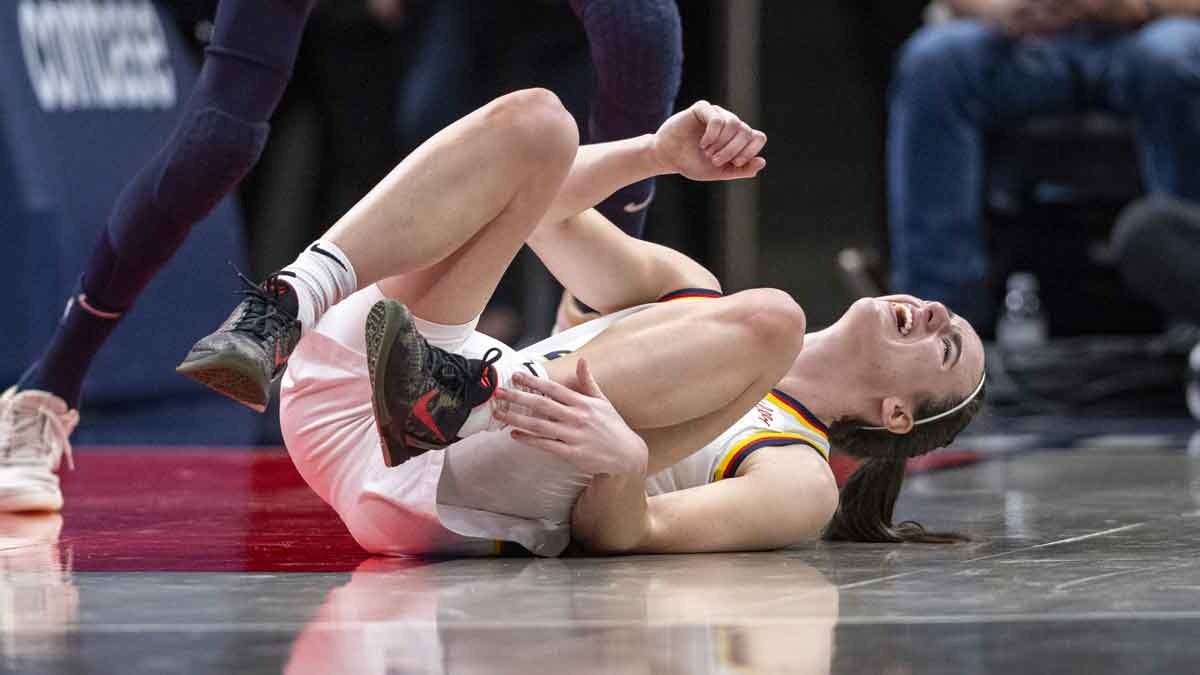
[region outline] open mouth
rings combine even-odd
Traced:
[[[909,305],[897,303],[892,303],[893,307],[893,312],[895,316],[897,328],[901,336],[908,336],[911,332],[914,325],[914,314],[912,309]]]

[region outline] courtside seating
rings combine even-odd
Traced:
[[[8,0],[0,4],[0,223],[4,224],[5,262],[0,267],[0,288],[7,289],[0,341],[0,383],[11,384],[43,349],[121,189],[171,132],[177,113],[195,78],[196,68],[166,11],[149,0],[60,2],[48,0]],[[203,222],[197,225],[177,255],[152,283],[100,353],[85,386],[77,444],[109,443],[252,444],[260,424],[258,417],[173,372],[193,341],[219,324],[235,303],[236,278],[228,262],[244,267],[242,230],[236,202],[228,198]]]

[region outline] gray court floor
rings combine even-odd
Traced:
[[[910,479],[899,513],[933,526],[968,530],[977,541],[956,546],[813,545],[774,553],[547,560],[513,558],[427,562],[367,558],[350,573],[71,572],[68,549],[7,543],[0,592],[2,665],[5,672],[56,673],[292,672],[297,673],[1200,673],[1200,456],[1181,448],[1111,447],[1032,452]]]

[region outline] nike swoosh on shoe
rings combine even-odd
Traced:
[[[440,391],[435,387],[420,398],[413,407],[413,415],[425,426],[434,433],[440,442],[446,443],[446,439],[433,419],[428,408],[428,404]]]

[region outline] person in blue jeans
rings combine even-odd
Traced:
[[[1128,117],[1134,128],[1147,191],[1200,201],[1200,53],[1200,0],[947,0],[956,19],[927,26],[908,40],[900,55],[890,97],[887,162],[893,290],[946,302],[979,326],[989,317],[984,290],[989,265],[981,216],[986,131],[1017,125],[1035,115],[1104,110]]]

